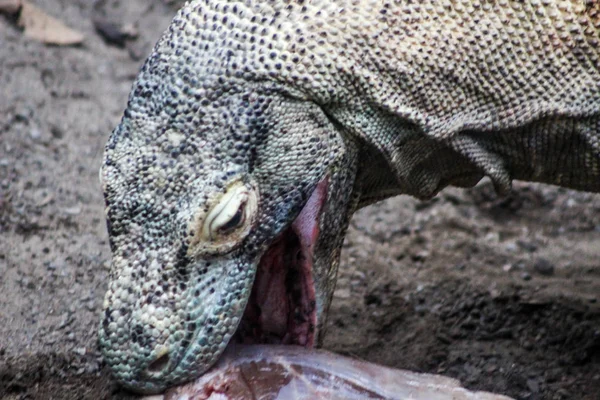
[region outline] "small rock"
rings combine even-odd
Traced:
[[[518,246],[525,250],[529,252],[534,252],[536,251],[538,247],[535,243],[523,240],[518,240],[517,242]]]
[[[139,30],[136,24],[131,22],[123,25],[121,30],[128,38],[132,39],[136,39],[139,35]]]
[[[81,213],[81,207],[79,206],[75,206],[73,207],[68,207],[63,209],[63,212],[66,214],[75,216]]]
[[[55,263],[51,262],[45,262],[44,264],[48,270],[56,270],[58,267]]]
[[[34,140],[39,140],[41,137],[41,132],[39,128],[35,126],[33,126],[30,130],[29,135],[30,133],[30,137]]]
[[[83,356],[87,353],[87,351],[85,347],[81,347],[79,348],[72,349],[75,353],[80,355]]]
[[[95,17],[93,20],[94,27],[98,33],[107,43],[115,45],[119,47],[124,47],[127,40],[137,38],[139,33],[136,27],[132,24],[122,25],[102,17]]]
[[[366,278],[366,276],[364,272],[356,270],[356,271],[353,272],[352,275],[353,278],[357,278],[363,280],[367,279]]]
[[[529,273],[525,272],[521,274],[521,278],[526,281],[532,280],[531,279],[531,275]]]
[[[518,261],[512,266],[515,268],[520,270],[524,270],[526,265],[524,261]]]
[[[415,254],[411,255],[412,262],[413,261],[417,262],[420,261],[425,261],[429,256],[429,252],[425,250],[422,250]]]
[[[337,298],[343,299],[347,299],[351,297],[350,290],[345,288],[341,289],[339,289],[334,292],[334,296]]]
[[[64,132],[62,128],[56,125],[52,125],[50,128],[50,132],[52,136],[56,139],[60,139],[64,137]]]
[[[517,244],[513,243],[507,243],[505,246],[506,251],[513,253],[517,251],[518,249]]]
[[[492,243],[498,243],[500,238],[499,233],[495,232],[489,232],[484,238],[485,241]]]
[[[61,319],[61,321],[58,326],[58,329],[61,329],[65,327],[73,322],[73,319],[70,319],[68,313],[63,313]]]
[[[534,266],[534,270],[540,274],[546,276],[550,276],[554,274],[555,267],[554,266],[550,261],[544,258],[540,258],[535,261]]]

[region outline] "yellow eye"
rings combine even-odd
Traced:
[[[227,188],[224,194],[214,200],[212,206],[206,214],[197,218],[195,222],[195,227],[196,234],[192,240],[190,249],[193,253],[214,252],[222,253],[230,250],[240,243],[249,231],[257,211],[258,195],[256,189],[251,185],[236,181]]]

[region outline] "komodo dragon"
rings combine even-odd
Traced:
[[[186,4],[156,45],[133,86],[123,118],[107,142],[101,174],[113,264],[99,334],[100,347],[118,382],[138,392],[156,392],[204,373],[219,357],[230,341],[319,345],[336,280],[340,250],[350,217],[357,208],[400,193],[428,199],[448,185],[471,186],[487,175],[499,192],[507,192],[513,179],[542,182],[593,192],[600,192],[600,1],[506,0],[201,0]]]

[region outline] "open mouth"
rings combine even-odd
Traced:
[[[284,231],[265,252],[259,263],[251,295],[242,320],[236,334],[236,340],[241,343],[254,344],[289,344],[313,347],[315,343],[317,317],[316,312],[316,300],[313,276],[313,261],[315,245],[319,235],[319,223],[323,206],[326,200],[328,179],[325,178],[318,184],[305,206],[291,226]]]

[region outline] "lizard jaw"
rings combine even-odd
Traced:
[[[313,278],[314,252],[319,235],[319,222],[327,195],[328,178],[324,178],[317,186],[296,220],[271,245],[260,260],[251,295],[242,320],[236,334],[236,339],[243,343],[267,343],[300,345],[306,347],[314,347],[317,334],[317,313],[315,287]]]

